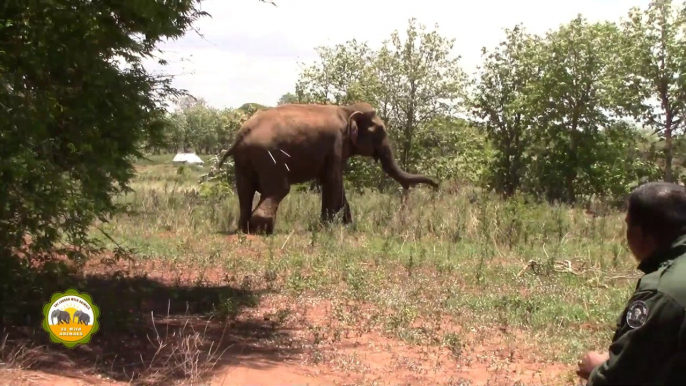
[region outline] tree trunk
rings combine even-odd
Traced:
[[[672,167],[673,154],[672,143],[672,136],[673,110],[669,98],[668,87],[668,79],[666,69],[666,58],[668,50],[668,37],[666,29],[668,25],[667,21],[665,4],[663,3],[661,8],[660,19],[661,36],[660,37],[660,63],[659,65],[661,78],[658,84],[658,91],[660,95],[662,107],[665,113],[665,146],[664,150],[665,160],[665,165],[664,178],[665,182],[673,182]]]
[[[410,159],[410,153],[412,145],[413,133],[414,126],[415,102],[416,86],[413,80],[411,84],[409,103],[407,107],[406,118],[405,131],[405,139],[403,145],[403,153],[401,159],[401,164],[404,169],[409,169]]]
[[[569,161],[568,169],[565,176],[566,192],[565,197],[568,204],[573,204],[576,200],[575,183],[577,176],[577,132],[575,127],[570,134],[569,153]]]
[[[509,132],[507,150],[508,174],[506,178],[505,189],[505,197],[508,198],[513,196],[519,188],[519,170],[521,167],[521,160],[522,152],[520,148],[521,120],[521,117],[518,113],[515,117],[515,124]]]
[[[672,166],[673,156],[672,133],[672,121],[673,121],[671,112],[666,113],[665,136],[665,146],[664,150],[665,160],[665,165],[664,178],[665,182],[670,182],[670,183],[674,181],[673,177]]]

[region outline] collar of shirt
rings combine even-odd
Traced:
[[[685,253],[686,253],[686,234],[677,238],[666,250],[664,249],[656,251],[645,259],[638,265],[638,269],[645,273],[645,274],[653,272],[660,268],[663,264]]]

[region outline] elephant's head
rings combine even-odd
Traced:
[[[56,318],[60,316],[60,313],[61,311],[57,309],[55,309],[51,314],[51,318]]]
[[[400,169],[395,160],[393,154],[393,150],[388,137],[384,121],[377,114],[373,107],[367,103],[357,103],[343,108],[348,116],[346,129],[351,148],[350,155],[359,155],[373,157],[377,162],[380,161],[383,169],[386,173],[401,184],[405,189],[416,184],[423,183],[428,184],[435,188],[440,185],[432,179],[422,175],[417,175],[408,173]]]

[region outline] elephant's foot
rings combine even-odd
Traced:
[[[250,227],[251,229],[250,223],[250,219],[245,219],[247,220],[240,220],[239,222],[237,231],[242,233],[245,234],[250,234]]]
[[[262,219],[251,219],[248,225],[239,228],[240,233],[248,235],[269,235],[273,233],[274,228],[273,224],[266,220]]]
[[[248,225],[248,230],[250,234],[264,234],[269,235],[273,234],[274,229],[275,221],[274,217],[266,215],[257,211],[256,211],[251,218]]]
[[[339,221],[343,224],[348,224],[352,223],[352,217],[349,209],[345,208],[341,208],[336,211],[330,210],[323,211],[320,218],[321,222],[326,224],[329,223],[339,222]]]
[[[336,218],[336,213],[332,211],[323,211],[320,217],[320,221],[325,224],[333,223]]]

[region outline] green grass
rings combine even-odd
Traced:
[[[344,331],[375,332],[389,338],[424,347],[446,346],[457,358],[464,354],[464,347],[478,345],[495,333],[542,360],[572,365],[585,350],[603,350],[609,344],[615,323],[638,277],[634,262],[625,246],[623,214],[616,213],[603,217],[593,217],[567,207],[527,203],[521,199],[506,201],[465,188],[459,193],[437,192],[421,189],[413,190],[405,208],[400,208],[400,195],[369,191],[364,194],[348,193],[355,222],[349,226],[322,226],[319,222],[319,195],[292,190],[279,208],[276,234],[269,237],[226,236],[234,228],[239,209],[236,195],[222,198],[205,196],[196,181],[206,168],[170,165],[171,156],[157,156],[140,164],[133,192],[118,199],[129,204],[132,211],[101,227],[121,245],[135,249],[138,260],[168,261],[201,276],[205,270],[223,270],[231,286],[244,286],[246,278],[252,278],[251,290],[266,289],[292,300],[315,299],[330,301],[333,307],[328,318],[335,323],[330,326],[310,326],[318,341],[336,341]],[[240,312],[229,299],[224,306],[226,315]],[[94,231],[110,247],[116,246],[98,232]],[[282,319],[292,310],[284,304]]]
[[[466,331],[485,327],[526,333],[539,356],[554,361],[572,363],[582,351],[607,347],[615,321],[634,285],[635,265],[625,246],[622,213],[594,218],[578,210],[513,200],[507,202],[472,191],[453,194],[414,190],[404,211],[400,209],[400,196],[369,192],[363,195],[349,193],[355,223],[349,226],[322,227],[318,224],[320,196],[292,190],[279,209],[276,235],[259,240],[240,238],[234,243],[228,242],[224,233],[235,228],[238,209],[237,197],[203,198],[196,183],[202,168],[178,168],[165,163],[162,156],[156,162],[140,166],[139,177],[133,187],[135,192],[119,199],[132,205],[133,215],[122,216],[104,227],[122,245],[137,249],[140,258],[160,259],[206,267],[222,267],[236,279],[252,274],[262,285],[294,298],[308,296],[372,306],[375,314],[363,321],[351,309],[339,310],[338,319],[359,330],[377,329],[388,336],[416,344],[448,344],[467,339]],[[445,317],[462,332],[442,331],[433,326],[436,316]],[[574,272],[564,272],[565,263],[571,265]]]

